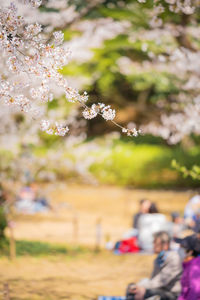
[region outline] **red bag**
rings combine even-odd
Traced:
[[[138,237],[131,237],[131,238],[124,240],[121,241],[119,246],[118,251],[121,253],[136,253],[140,251],[140,249],[138,245],[137,238]]]

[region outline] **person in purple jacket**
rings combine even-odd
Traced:
[[[178,300],[200,300],[200,240],[198,235],[197,234],[193,234],[193,235],[188,236],[183,239],[175,239],[176,242],[180,243],[180,254],[183,259],[183,273],[181,279],[181,293],[178,298]]]

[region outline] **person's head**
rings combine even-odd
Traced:
[[[199,256],[200,254],[200,239],[199,239],[197,234],[193,234],[193,235],[188,236],[182,239],[175,238],[175,242],[179,243],[180,244],[180,248],[179,253],[182,259],[185,260],[195,257]]]
[[[151,204],[149,208],[149,213],[153,214],[154,213],[159,213],[158,209],[155,203],[154,202],[152,203]]]
[[[155,254],[159,254],[162,251],[168,251],[170,246],[170,238],[169,234],[165,231],[160,231],[154,234],[154,252]]]
[[[171,215],[172,222],[176,224],[179,224],[183,222],[183,220],[178,212],[172,212]]]
[[[149,213],[150,205],[151,207],[151,202],[147,199],[141,199],[139,205],[140,203],[140,212],[144,214],[147,213]]]

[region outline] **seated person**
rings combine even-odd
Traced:
[[[187,204],[184,211],[184,218],[186,222],[187,225],[191,228],[195,226],[196,218],[197,220],[197,215],[200,210],[200,195],[198,194],[191,198]]]
[[[154,237],[153,237],[155,233],[162,230],[169,231],[169,223],[164,215],[158,212],[158,210],[155,204],[153,203],[152,203],[149,210],[149,213],[141,215],[138,222],[138,241],[140,248],[146,251],[153,251],[153,243]]]
[[[20,190],[19,196],[18,194],[17,199],[17,200],[15,204],[17,210],[20,212],[32,214],[40,212],[44,212],[50,209],[51,207],[48,201],[44,195],[45,194],[41,194],[38,188],[37,184],[33,183],[28,186],[24,187]]]
[[[154,240],[154,252],[157,256],[154,262],[154,266],[153,271],[151,277],[147,282],[142,285],[137,285],[133,288],[130,284],[127,289],[127,293],[126,300],[140,300],[147,299],[153,296],[160,296],[160,300],[173,300],[177,299],[181,289],[180,284],[180,279],[182,272],[182,265],[180,257],[177,251],[170,251],[170,238],[167,232],[163,231],[155,233]]]
[[[181,253],[180,251],[183,261],[183,273],[181,279],[181,293],[178,299],[179,300],[200,300],[200,240],[198,236],[199,235],[194,234],[181,239],[175,239],[176,242],[180,243],[181,249],[180,247]]]
[[[30,185],[23,187],[20,191],[17,197],[17,200],[15,204],[17,210],[21,212],[30,213],[32,213],[34,210],[34,206],[35,192],[31,185]]]
[[[141,199],[139,203],[139,211],[135,216],[134,214],[133,223],[133,228],[138,229],[138,222],[141,215],[144,214],[149,213],[150,205],[151,207],[151,202],[147,199]]]

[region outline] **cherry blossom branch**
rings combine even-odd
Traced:
[[[33,103],[36,104],[36,101],[43,102],[48,102],[54,99],[50,86],[52,82],[62,89],[68,101],[81,103],[84,108],[83,114],[84,118],[89,119],[93,118],[98,115],[102,116],[106,120],[110,120],[125,133],[130,136],[134,136],[138,135],[139,131],[126,129],[113,120],[115,117],[115,111],[101,102],[97,105],[93,104],[90,109],[85,103],[88,99],[87,93],[80,94],[78,91],[69,86],[66,79],[60,74],[59,70],[68,63],[69,57],[69,51],[66,52],[61,46],[63,42],[63,32],[53,32],[54,41],[50,44],[44,42],[42,27],[38,23],[26,25],[25,21],[22,17],[17,15],[17,8],[12,2],[9,7],[0,9],[0,46],[6,59],[8,67],[11,72],[13,77],[19,76],[23,73],[28,75],[29,80],[20,83],[22,93],[20,95],[16,89],[17,83],[12,80],[4,80],[8,75],[1,78],[0,96],[4,99],[5,104],[18,106],[22,112],[32,113],[33,109]],[[68,126],[63,126],[57,122],[53,125],[51,121],[45,120],[41,120],[41,129],[49,134],[54,134],[64,136],[69,130]],[[29,0],[28,2],[37,7],[41,4],[41,0]],[[40,105],[34,113],[40,115]],[[38,85],[37,81],[42,81]]]

